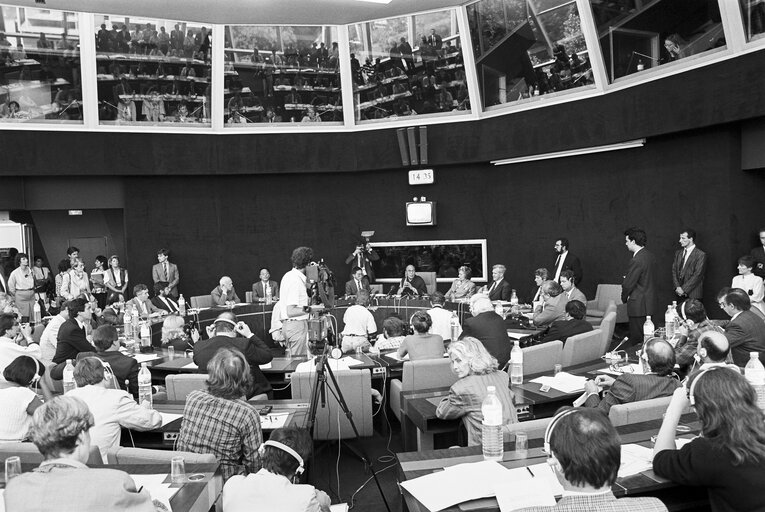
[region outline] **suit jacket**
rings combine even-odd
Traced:
[[[179,272],[176,264],[167,261],[168,271],[168,275],[165,277],[162,264],[158,263],[152,266],[152,274],[153,282],[156,283],[160,281],[167,281],[172,288],[171,293],[172,297],[178,297],[178,292],[177,288],[179,281]]]
[[[572,319],[570,320],[559,320],[552,323],[542,342],[547,342],[555,340],[559,340],[565,343],[568,337],[587,332],[592,331],[593,329],[592,325],[584,319],[578,320]]]
[[[100,318],[100,325],[112,325],[116,326],[124,324],[124,314],[121,312],[118,313],[116,310],[111,307],[107,307],[103,309],[102,314]]]
[[[345,295],[358,295],[358,288],[355,279],[350,279],[352,280],[347,281],[345,287]],[[371,293],[371,289],[368,281],[366,277],[363,277],[361,283],[362,289],[364,289]]]
[[[568,297],[567,301],[577,300],[582,302],[586,307],[587,303],[587,299],[583,292],[575,286],[568,292],[563,293]]]
[[[673,375],[667,376],[660,376],[653,374],[630,374],[626,373],[617,377],[610,389],[601,400],[598,395],[590,395],[584,405],[588,407],[597,407],[607,415],[612,405],[635,402],[666,396],[671,396],[680,384],[679,380]]]
[[[81,328],[75,319],[68,319],[60,326],[58,334],[58,340],[56,348],[56,352],[53,358],[54,363],[62,365],[61,371],[56,377],[55,372],[51,374],[54,379],[62,379],[63,364],[64,366],[67,359],[75,360],[78,353],[85,352],[95,351],[95,348],[87,341],[85,330]]]
[[[364,269],[364,273],[369,279],[370,283],[374,282],[375,276],[372,262],[380,260],[380,256],[373,250],[363,252],[361,264],[359,264],[359,258],[352,253],[346,258],[345,263],[350,265],[350,271],[353,267],[358,266]]]
[[[94,352],[82,352],[77,355],[76,360],[78,361],[87,357],[97,357],[103,361],[109,363],[113,373],[121,389],[130,393],[137,398],[138,394],[138,384],[137,379],[140,368],[137,360],[116,350],[111,350],[98,353]]]
[[[165,299],[169,301],[169,305],[164,302],[160,297],[157,296],[151,299],[151,303],[158,309],[166,311],[169,313],[178,313],[179,309],[177,302],[170,297],[165,297]]]
[[[469,336],[479,339],[490,354],[498,360],[499,368],[503,368],[510,358],[510,354],[512,347],[511,341],[508,336],[504,320],[493,311],[487,311],[470,318],[464,319],[463,331],[460,339]]]
[[[564,261],[561,271],[570,270],[575,273],[575,284],[581,284],[583,277],[583,270],[579,258],[570,252],[567,252],[566,258]],[[553,262],[552,268],[552,272],[549,274],[551,279],[555,276],[557,269],[555,262],[557,261],[557,255],[556,258]]]
[[[650,497],[642,498],[622,498],[618,499],[610,492],[602,494],[579,495],[565,496],[554,506],[538,506],[519,509],[515,512],[640,512],[667,512],[667,507],[657,498]]]
[[[224,348],[235,349],[243,353],[250,366],[253,379],[253,389],[247,398],[260,394],[272,392],[271,385],[258,366],[272,361],[273,355],[263,341],[253,334],[249,339],[241,337],[231,337],[218,335],[206,340],[200,340],[194,346],[194,353],[193,360],[198,366],[199,373],[206,373],[208,363],[219,349]]]
[[[264,286],[262,281],[258,281],[252,285],[252,290],[253,294],[253,298],[265,299],[265,291]],[[272,298],[274,301],[278,300],[278,283],[272,280],[268,280],[270,285],[272,294]]]
[[[703,283],[706,265],[706,254],[696,246],[689,255],[685,265],[683,265],[683,249],[676,251],[672,267],[673,288],[681,287],[688,298],[697,299],[702,299],[703,295]]]
[[[147,318],[149,314],[163,311],[162,309],[158,308],[153,304],[151,300],[148,300],[143,303],[135,297],[126,302],[126,307],[131,306],[135,307],[139,313],[139,316],[143,318]],[[147,313],[145,314],[141,304],[145,304]]]
[[[755,260],[755,265],[753,269],[753,273],[758,276],[765,278],[765,249],[761,244],[751,250],[750,254]]]
[[[212,290],[210,295],[212,299],[213,305],[221,306],[226,304],[226,301],[232,300],[237,303],[241,302],[233,287],[231,291],[224,294],[220,286],[216,286],[216,288]]]
[[[622,286],[622,301],[628,305],[628,316],[639,316],[654,315],[656,302],[656,293],[654,275],[655,258],[647,249],[642,248],[631,258]]]
[[[489,298],[491,301],[495,301],[499,300],[504,301],[510,301],[512,294],[512,289],[509,283],[508,283],[504,278],[497,282],[495,287],[489,294]],[[488,285],[486,290],[491,289],[493,283]]]
[[[750,359],[749,352],[758,351],[761,362],[765,363],[765,324],[756,314],[749,310],[741,313],[729,322],[725,327],[725,334],[728,339],[734,363],[743,368]]]
[[[544,327],[549,325],[556,320],[562,320],[566,314],[565,309],[568,299],[565,293],[562,293],[557,296],[551,297],[543,303],[541,309],[535,311],[532,319],[536,327]]]

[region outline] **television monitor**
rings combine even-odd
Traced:
[[[407,226],[436,226],[436,203],[433,201],[424,201],[422,202],[406,202],[406,222]]]

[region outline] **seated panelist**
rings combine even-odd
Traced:
[[[270,279],[270,272],[268,268],[264,267],[259,270],[259,281],[253,284],[252,289],[254,299],[266,299],[267,291],[270,290],[272,299],[277,302],[279,293],[278,292],[279,288],[277,282]]]
[[[352,279],[346,282],[345,289],[345,295],[348,296],[358,295],[359,290],[365,290],[371,294],[371,290],[368,279],[363,273],[363,270],[357,266],[352,269],[351,275]]]
[[[237,303],[241,302],[234,288],[233,282],[229,276],[222,276],[217,287],[211,291],[211,296],[213,305],[224,306],[229,302]]]
[[[397,297],[407,296],[408,297],[419,297],[427,295],[427,290],[426,285],[423,279],[415,274],[415,267],[409,264],[406,268],[405,274],[398,285],[397,292]]]

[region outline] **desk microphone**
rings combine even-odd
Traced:
[[[394,285],[391,286],[391,288],[386,296],[388,298],[390,298],[393,294],[396,287],[395,283]]]

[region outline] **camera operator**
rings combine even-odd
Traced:
[[[374,271],[371,262],[380,260],[380,257],[372,248],[368,241],[360,241],[357,245],[354,251],[346,258],[345,263],[350,265],[351,271],[354,267],[358,267],[362,270],[362,275],[367,277],[369,283],[373,283],[375,279]]]
[[[293,356],[303,356],[308,355],[308,321],[310,309],[307,288],[306,270],[314,256],[312,248],[304,247],[298,247],[292,253],[291,260],[293,268],[283,276],[280,285],[280,301],[282,305],[282,331],[286,345]]]

